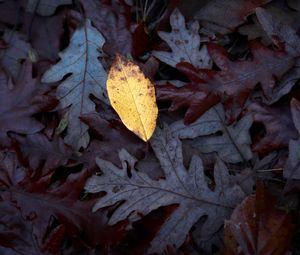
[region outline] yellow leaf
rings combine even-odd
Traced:
[[[150,80],[146,78],[140,69],[137,65],[121,56],[117,55],[117,56],[109,72],[107,83],[107,92],[112,106],[118,114],[125,126],[145,141],[149,140],[155,130],[158,111],[157,104],[156,106],[155,90],[153,85]]]

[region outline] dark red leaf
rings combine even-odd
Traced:
[[[48,111],[57,105],[57,100],[53,97],[42,94],[39,88],[40,85],[37,80],[32,78],[32,64],[27,60],[23,65],[17,81],[15,85],[8,78],[6,74],[0,68],[0,139],[1,147],[8,146],[10,145],[10,140],[6,133],[10,132],[14,132],[22,134],[33,134],[39,131],[43,128],[43,125],[33,118],[33,115],[44,111]]]
[[[252,103],[247,109],[248,111],[253,113],[254,122],[261,123],[265,126],[266,133],[261,139],[252,141],[254,142],[252,146],[253,150],[261,155],[265,155],[274,150],[285,148],[288,146],[290,139],[294,139],[297,138],[297,131],[294,126],[289,106],[289,104],[284,104],[269,106],[258,103]]]
[[[63,139],[57,137],[50,141],[44,134],[36,133],[38,134],[28,135],[25,137],[17,135],[11,136],[16,140],[17,144],[17,150],[19,153],[19,157],[27,166],[28,164],[30,168],[34,173],[34,175],[40,174],[41,176],[45,176],[55,169],[59,167],[65,166],[68,161],[72,155],[72,149],[63,143]]]
[[[233,122],[239,115],[242,111],[245,103],[249,95],[258,83],[260,83],[267,98],[270,95],[276,84],[275,77],[279,78],[292,67],[294,60],[285,53],[281,51],[273,51],[267,48],[257,41],[252,41],[249,45],[253,58],[245,61],[240,60],[236,61],[231,61],[228,54],[225,49],[218,45],[214,44],[209,44],[208,49],[210,55],[215,63],[222,70],[218,71],[203,69],[198,69],[186,63],[181,63],[176,66],[182,73],[186,74],[193,83],[193,85],[189,87],[184,86],[180,88],[173,90],[173,94],[167,95],[167,90],[164,91],[164,99],[171,99],[173,103],[172,108],[177,109],[185,106],[189,106],[188,113],[185,118],[185,122],[189,123],[201,116],[203,112],[203,105],[208,108],[216,103],[217,99],[216,94],[220,97],[224,103],[227,119],[229,123]],[[191,95],[197,92],[200,93],[198,103],[191,104],[191,97],[185,94],[185,98],[181,96],[189,90]],[[163,87],[158,87],[159,100],[162,93]],[[214,101],[206,95],[213,96]],[[202,107],[198,107],[200,103]]]
[[[53,249],[55,250],[62,249],[62,244],[67,238],[75,242],[81,242],[84,248],[93,247],[97,245],[110,244],[119,240],[122,236],[122,224],[111,227],[106,226],[107,217],[104,211],[95,213],[92,212],[92,207],[94,203],[94,199],[82,199],[82,194],[85,183],[89,175],[86,169],[70,175],[64,180],[62,180],[57,183],[51,183],[51,174],[39,180],[32,180],[24,170],[17,170],[20,166],[15,155],[9,152],[0,162],[1,171],[6,171],[8,176],[12,177],[12,172],[24,171],[23,179],[17,181],[12,179],[4,186],[0,196],[3,202],[3,206],[9,207],[15,204],[15,216],[17,220],[22,215],[23,222],[20,223],[25,232],[27,224],[30,224],[30,232],[25,234],[17,239],[6,241],[8,248],[17,249],[20,253],[26,244],[22,239],[31,237],[35,240],[29,240],[30,245],[35,247],[39,255],[42,250],[49,252]],[[0,236],[9,230],[18,237],[20,234],[17,227],[9,229],[5,225],[9,226],[11,220],[14,219],[7,217],[1,217],[3,226],[0,230]],[[0,183],[3,182],[1,175],[0,177]],[[49,246],[49,242],[56,246]]]
[[[181,108],[188,108],[185,115],[185,124],[191,123],[197,120],[197,118],[207,111],[213,106],[219,102],[220,98],[217,94],[203,90],[201,89],[201,85],[192,83],[179,88],[170,84],[159,86],[156,87],[157,95],[158,100],[165,101],[173,101],[169,109],[171,111],[175,111]]]

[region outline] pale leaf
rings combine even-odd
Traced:
[[[178,136],[182,139],[194,139],[193,146],[197,147],[200,151],[204,153],[217,152],[220,158],[225,161],[231,163],[238,163],[238,162],[250,160],[253,156],[250,148],[251,140],[249,130],[253,121],[250,115],[244,117],[236,123],[230,126],[225,125],[225,118],[223,106],[220,104],[211,108],[195,122],[186,126],[182,120],[176,122],[171,125],[171,129],[174,135]]]
[[[207,68],[211,67],[212,62],[205,46],[200,49],[199,23],[196,21],[187,29],[185,24],[185,20],[183,16],[178,9],[175,9],[170,17],[170,23],[172,28],[172,32],[168,33],[167,32],[159,31],[158,34],[167,43],[173,52],[155,51],[153,53],[154,56],[163,62],[171,66],[176,67],[177,64],[181,62],[186,62],[190,63],[194,66],[200,68]]]
[[[91,24],[89,20],[86,20],[85,24],[74,32],[69,46],[63,51],[59,53],[61,60],[47,71],[42,78],[42,82],[51,83],[62,80],[68,74],[72,74],[62,82],[57,89],[57,97],[60,101],[61,108],[69,107],[68,118],[68,130],[65,138],[65,142],[75,148],[86,147],[89,141],[88,127],[78,119],[81,115],[90,113],[95,111],[95,105],[89,97],[92,94],[103,101],[108,103],[106,95],[105,84],[107,75],[98,59],[101,55],[100,51],[105,41],[103,37]]]
[[[123,149],[120,153],[120,158],[123,162],[123,169],[118,168],[110,162],[101,159],[97,159],[97,163],[103,173],[101,176],[94,176],[89,179],[85,187],[88,192],[98,192],[105,191],[106,195],[99,200],[94,207],[95,211],[101,208],[113,205],[119,202],[124,201],[114,212],[109,220],[109,224],[113,225],[120,221],[130,217],[131,221],[138,220],[137,216],[141,213],[145,215],[162,206],[177,204],[178,206],[168,219],[165,222],[151,243],[151,247],[147,252],[152,253],[156,252],[160,254],[169,246],[179,248],[186,238],[193,225],[203,216],[207,216],[201,232],[202,237],[209,239],[221,226],[225,218],[229,217],[232,210],[246,195],[229,174],[225,164],[220,160],[217,161],[214,172],[214,178],[216,186],[213,190],[208,187],[201,159],[197,156],[193,157],[188,170],[183,166],[182,146],[180,140],[172,136],[168,127],[164,126],[163,130],[158,128],[150,141],[155,154],[160,163],[165,175],[165,179],[153,180],[146,174],[135,169],[134,167],[136,160]],[[131,175],[129,176],[127,170],[127,166],[131,167]]]

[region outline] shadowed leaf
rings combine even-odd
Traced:
[[[97,159],[97,163],[103,174],[100,176],[94,176],[89,179],[85,187],[88,192],[96,192],[105,191],[106,195],[97,202],[94,207],[94,211],[100,208],[113,205],[121,201],[125,201],[114,212],[108,222],[112,225],[128,217],[133,221],[137,220],[140,213],[145,215],[162,206],[177,204],[178,206],[169,218],[165,221],[160,230],[152,241],[148,253],[155,252],[161,253],[166,249],[168,245],[179,248],[184,241],[192,226],[203,216],[208,217],[203,226],[201,233],[202,236],[208,239],[219,229],[223,222],[223,220],[229,216],[231,211],[236,205],[245,195],[241,188],[235,184],[228,172],[227,168],[221,160],[218,160],[215,166],[214,175],[216,186],[214,190],[210,189],[207,184],[201,159],[197,156],[193,156],[188,171],[183,164],[181,143],[177,138],[173,138],[167,126],[162,129],[157,129],[151,140],[151,145],[160,163],[165,175],[165,179],[153,180],[146,174],[135,170],[134,167],[136,160],[125,150],[121,150],[119,155],[123,162],[123,168],[119,169],[111,163],[101,159]],[[130,171],[129,177],[126,169],[129,165]]]

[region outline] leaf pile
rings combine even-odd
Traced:
[[[300,8],[298,1],[286,0],[206,0],[152,0],[92,0],[86,1],[54,0],[0,0],[0,255],[117,254],[297,254],[299,250],[300,108],[299,84],[300,76]]]

